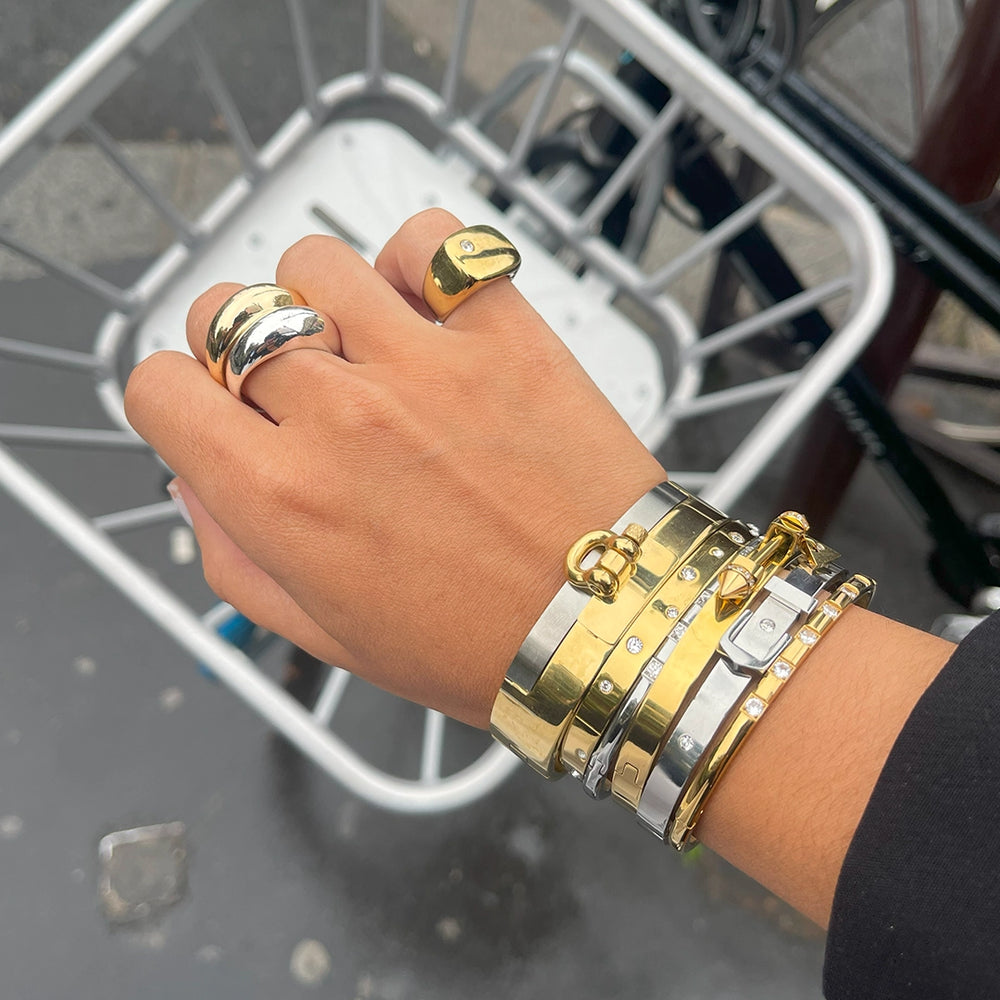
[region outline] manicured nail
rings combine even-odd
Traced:
[[[193,522],[191,516],[176,479],[167,484],[167,491],[182,517],[189,527],[193,527]]]

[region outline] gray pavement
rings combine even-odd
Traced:
[[[293,752],[7,496],[0,497],[0,999],[7,1000],[229,998],[324,996],[380,1000],[479,996],[489,998],[678,996],[690,1000],[818,999],[823,942],[819,931],[709,853],[679,859],[639,832],[620,809],[587,801],[570,781],[551,786],[522,771],[494,794],[459,812],[421,819],[384,813],[348,794]],[[827,540],[882,581],[881,611],[922,628],[952,605],[928,583],[924,535],[889,489],[866,466],[853,487]],[[121,3],[10,3],[0,14],[0,113],[8,115],[120,7]],[[176,821],[186,829],[179,901],[133,924],[114,924],[102,907],[100,838],[115,830]],[[198,110],[180,67],[166,59],[158,67],[163,108],[118,104],[107,112],[124,137],[141,142],[168,186],[191,178],[191,157],[215,170],[212,121]],[[162,476],[148,461],[23,449],[22,455],[91,513],[161,499]],[[97,319],[57,282],[8,269],[0,286],[1,336],[30,327],[44,302],[46,324],[68,346]],[[101,420],[88,380],[0,364],[0,424],[12,415],[45,419],[53,407]],[[349,736],[409,765],[420,715],[353,682],[341,711]],[[75,230],[79,254],[114,280],[131,277],[160,246],[125,204],[116,223],[98,233]],[[126,546],[198,607],[211,600],[196,566],[180,556],[175,525],[128,536]],[[232,25],[278,39],[277,12],[265,5],[249,20],[238,4],[220,4],[204,21],[238,71],[241,52]],[[434,50],[438,5],[398,5],[390,29],[398,59],[413,59],[413,34]],[[256,128],[266,129],[287,112],[289,94],[264,87],[245,66]],[[29,212],[41,237],[56,239],[74,226],[72,217],[45,218],[44,186]],[[316,39],[332,58],[357,59],[358,36],[330,34],[321,25]],[[780,477],[777,471],[744,504],[747,517],[766,521]],[[950,485],[968,504],[984,509],[997,498],[950,472]],[[278,644],[263,659],[268,672],[280,672],[287,652]],[[478,736],[457,731],[458,752],[473,752]],[[181,123],[164,137],[165,119]]]

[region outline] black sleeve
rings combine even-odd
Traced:
[[[835,894],[824,968],[824,993],[828,1000],[959,1000],[1000,1000],[1000,616],[998,612],[978,627],[960,646],[915,708],[894,745],[848,851]]]

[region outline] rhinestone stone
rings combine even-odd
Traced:
[[[746,540],[744,536],[738,532],[732,531],[734,532],[730,532],[729,536],[735,543],[740,544],[744,544]]]
[[[807,627],[801,629],[797,635],[798,640],[807,646],[812,646],[817,642],[820,637],[816,631]]]
[[[710,555],[715,558],[722,558],[725,554],[723,550],[717,546],[710,548]]]
[[[469,253],[473,252],[475,248],[474,243],[470,240],[466,239],[461,241],[460,246],[461,249],[466,252]]]
[[[685,733],[680,736],[678,740],[678,747],[684,752],[689,752],[694,746],[694,739],[689,735]]]
[[[755,719],[760,717],[763,713],[766,706],[764,702],[759,697],[751,697],[745,703],[744,708],[748,715]]]
[[[584,761],[586,760],[586,751],[582,748],[578,748],[576,751],[576,755],[579,760]]]
[[[747,522],[747,526],[752,536],[757,537],[760,535],[760,530],[754,523]]]
[[[673,605],[669,605],[665,610],[666,616],[671,619],[675,619],[679,617],[680,611],[678,607]]]
[[[771,633],[777,628],[776,623],[773,619],[765,618],[760,621],[758,628],[765,633]]]
[[[642,651],[644,645],[642,640],[637,636],[630,636],[626,643],[627,650],[631,653],[636,654]]]
[[[831,602],[824,602],[821,609],[828,617],[835,619],[839,617],[841,613],[841,609]]]
[[[782,680],[786,680],[791,676],[792,670],[792,665],[783,660],[778,660],[773,667],[773,672],[775,676]]]
[[[598,687],[600,692],[606,695],[611,693],[614,688],[613,682],[609,678],[604,678],[599,683]]]
[[[687,625],[680,623],[675,626],[668,636],[675,641],[679,640],[684,635]]]
[[[680,571],[679,575],[681,579],[690,582],[696,580],[698,575],[697,570],[690,566],[686,566]]]

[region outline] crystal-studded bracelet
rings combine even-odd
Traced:
[[[738,705],[735,712],[709,750],[699,760],[670,819],[667,834],[668,842],[680,851],[694,843],[694,830],[713,790],[747,737],[789,680],[849,606],[868,607],[875,590],[875,582],[870,578],[857,574],[838,586],[828,598],[822,600],[803,625],[799,627],[780,654]]]
[[[644,827],[663,840],[672,813],[693,770],[733,711],[741,704],[756,682],[778,658],[823,596],[827,596],[847,575],[836,563],[817,569],[801,560],[766,583],[756,602],[741,615],[720,642],[719,651],[693,697],[675,720],[669,736],[640,796],[637,817]]]

